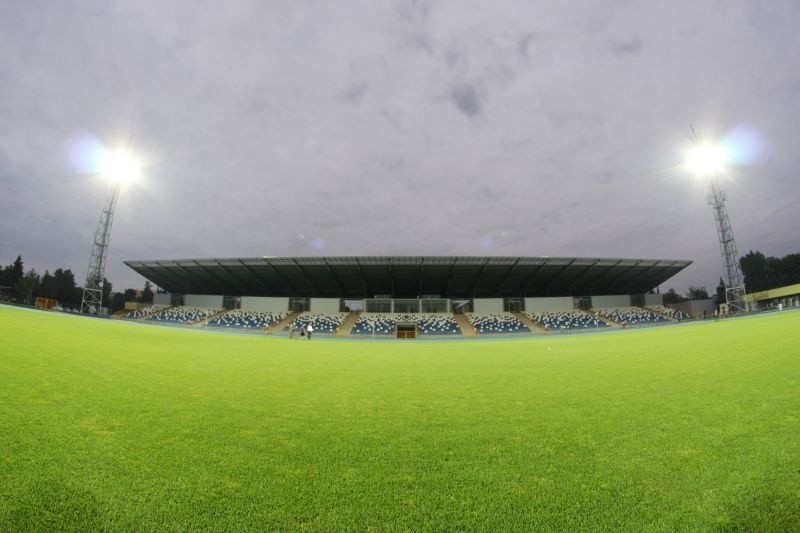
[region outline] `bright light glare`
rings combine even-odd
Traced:
[[[124,185],[134,181],[138,178],[141,170],[141,164],[131,154],[125,151],[109,151],[103,158],[101,166],[101,172],[113,181]]]
[[[692,148],[687,155],[687,165],[690,171],[696,175],[701,176],[710,176],[719,173],[724,169],[727,159],[725,151],[719,146],[705,145],[700,145]]]

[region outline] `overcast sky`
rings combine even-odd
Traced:
[[[81,151],[96,141],[113,148],[133,133],[133,149],[146,164],[144,179],[120,197],[106,272],[116,291],[145,282],[121,262],[128,259],[343,255],[519,255],[691,259],[695,263],[661,288],[705,286],[711,291],[723,273],[712,209],[706,202],[704,185],[681,168],[692,123],[705,139],[735,139],[749,155],[730,168],[722,184],[740,255],[751,249],[778,256],[800,251],[800,1],[742,1],[344,1],[108,1],[73,2],[0,0],[0,264],[9,264],[21,253],[28,269],[71,268],[82,282],[108,185],[92,174]]]

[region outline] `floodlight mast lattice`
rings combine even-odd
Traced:
[[[107,253],[110,240],[111,229],[121,186],[120,181],[112,181],[97,228],[94,234],[92,250],[87,271],[86,281],[83,293],[81,307],[81,313],[92,313],[99,314],[102,307],[103,284]]]
[[[726,303],[730,312],[747,312],[746,293],[743,275],[740,264],[738,251],[725,204],[726,198],[725,192],[721,190],[717,181],[717,172],[709,172],[705,177],[708,184],[707,202],[713,207],[724,271]],[[701,147],[700,138],[692,126],[692,140],[696,147]]]
[[[81,304],[81,313],[89,313],[100,314],[102,307],[104,276],[111,229],[121,188],[127,182],[135,179],[139,171],[138,163],[131,157],[130,150],[133,139],[132,134],[123,150],[106,152],[101,165],[101,171],[111,182],[109,190],[94,237]]]

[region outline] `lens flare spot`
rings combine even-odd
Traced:
[[[64,145],[66,157],[74,172],[82,174],[92,174],[100,172],[103,160],[108,150],[97,138],[85,131],[81,131],[73,134],[65,141]]]
[[[325,245],[325,240],[321,237],[315,237],[311,239],[311,247],[317,250],[321,250],[324,249]]]
[[[765,136],[759,131],[753,128],[745,126],[737,126],[728,132],[722,140],[722,146],[725,151],[727,160],[734,165],[759,165],[765,163],[768,159],[770,155],[769,145]]]

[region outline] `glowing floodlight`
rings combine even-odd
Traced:
[[[711,145],[697,145],[691,149],[687,155],[687,166],[692,173],[699,176],[711,176],[720,173],[724,168],[727,161],[726,154],[722,147]]]
[[[101,314],[103,309],[103,291],[105,268],[111,228],[119,195],[124,186],[136,180],[140,175],[142,168],[140,161],[133,157],[129,149],[132,139],[132,135],[124,148],[112,151],[105,149],[98,153],[97,161],[99,174],[111,181],[105,204],[93,239],[93,243],[81,305],[81,313]]]
[[[103,174],[113,181],[123,185],[134,181],[139,177],[141,170],[141,164],[128,151],[109,151],[104,157],[101,166],[101,170]]]
[[[693,146],[687,154],[686,167],[697,176],[703,178],[707,185],[708,189],[707,201],[713,207],[725,275],[725,304],[730,312],[746,312],[748,308],[746,297],[746,291],[738,253],[725,203],[726,195],[720,188],[718,182],[718,176],[723,175],[726,165],[736,162],[736,152],[729,143],[715,144],[705,144],[693,128],[691,128]]]

